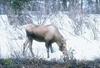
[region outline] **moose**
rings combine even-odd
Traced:
[[[45,42],[45,46],[47,50],[47,56],[49,59],[49,50],[50,48],[52,54],[53,52],[52,43],[55,43],[53,42],[57,43],[58,47],[59,45],[59,49],[65,56],[67,53],[66,42],[64,38],[59,31],[57,27],[51,24],[47,25],[38,25],[28,24],[25,30],[26,30],[26,36],[27,38],[24,44],[22,45],[24,45],[23,48],[23,55],[25,53],[25,49],[28,44],[28,46],[30,51],[33,56],[34,56],[32,49],[32,41],[35,40],[41,42]]]

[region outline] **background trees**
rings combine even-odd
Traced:
[[[14,12],[17,13],[23,10],[24,9],[26,9],[30,11],[41,11],[41,9],[43,13],[47,13],[48,14],[52,12],[53,13],[59,11],[67,11],[74,10],[74,11],[78,9],[75,8],[80,8],[78,10],[82,10],[82,12],[89,13],[100,13],[100,0],[0,0],[0,13],[9,13],[5,11],[10,8],[13,9]]]

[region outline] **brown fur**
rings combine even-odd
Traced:
[[[66,54],[67,50],[66,49],[66,43],[63,37],[60,33],[56,27],[57,26],[51,25],[41,25],[35,26],[31,24],[28,24],[27,28],[26,26],[26,31],[27,39],[24,44],[23,50],[23,54],[24,54],[25,48],[28,43],[29,45],[29,47],[32,55],[34,55],[32,51],[32,41],[34,40],[42,42],[45,42],[45,45],[47,49],[47,55],[49,59],[49,47],[51,50],[51,52],[53,52],[52,45],[52,43],[56,42],[58,44],[59,48],[59,50],[63,52],[63,54]]]

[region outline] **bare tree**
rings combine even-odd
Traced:
[[[96,0],[96,6],[95,4],[96,8],[96,13],[100,13],[100,6],[99,8],[100,4],[99,6],[100,2],[99,0]]]

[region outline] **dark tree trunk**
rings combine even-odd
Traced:
[[[81,12],[83,12],[83,0],[81,0]]]
[[[100,13],[99,2],[100,4],[99,0],[96,0],[96,12],[97,14]]]
[[[67,8],[67,0],[62,0],[63,9],[66,10]]]

